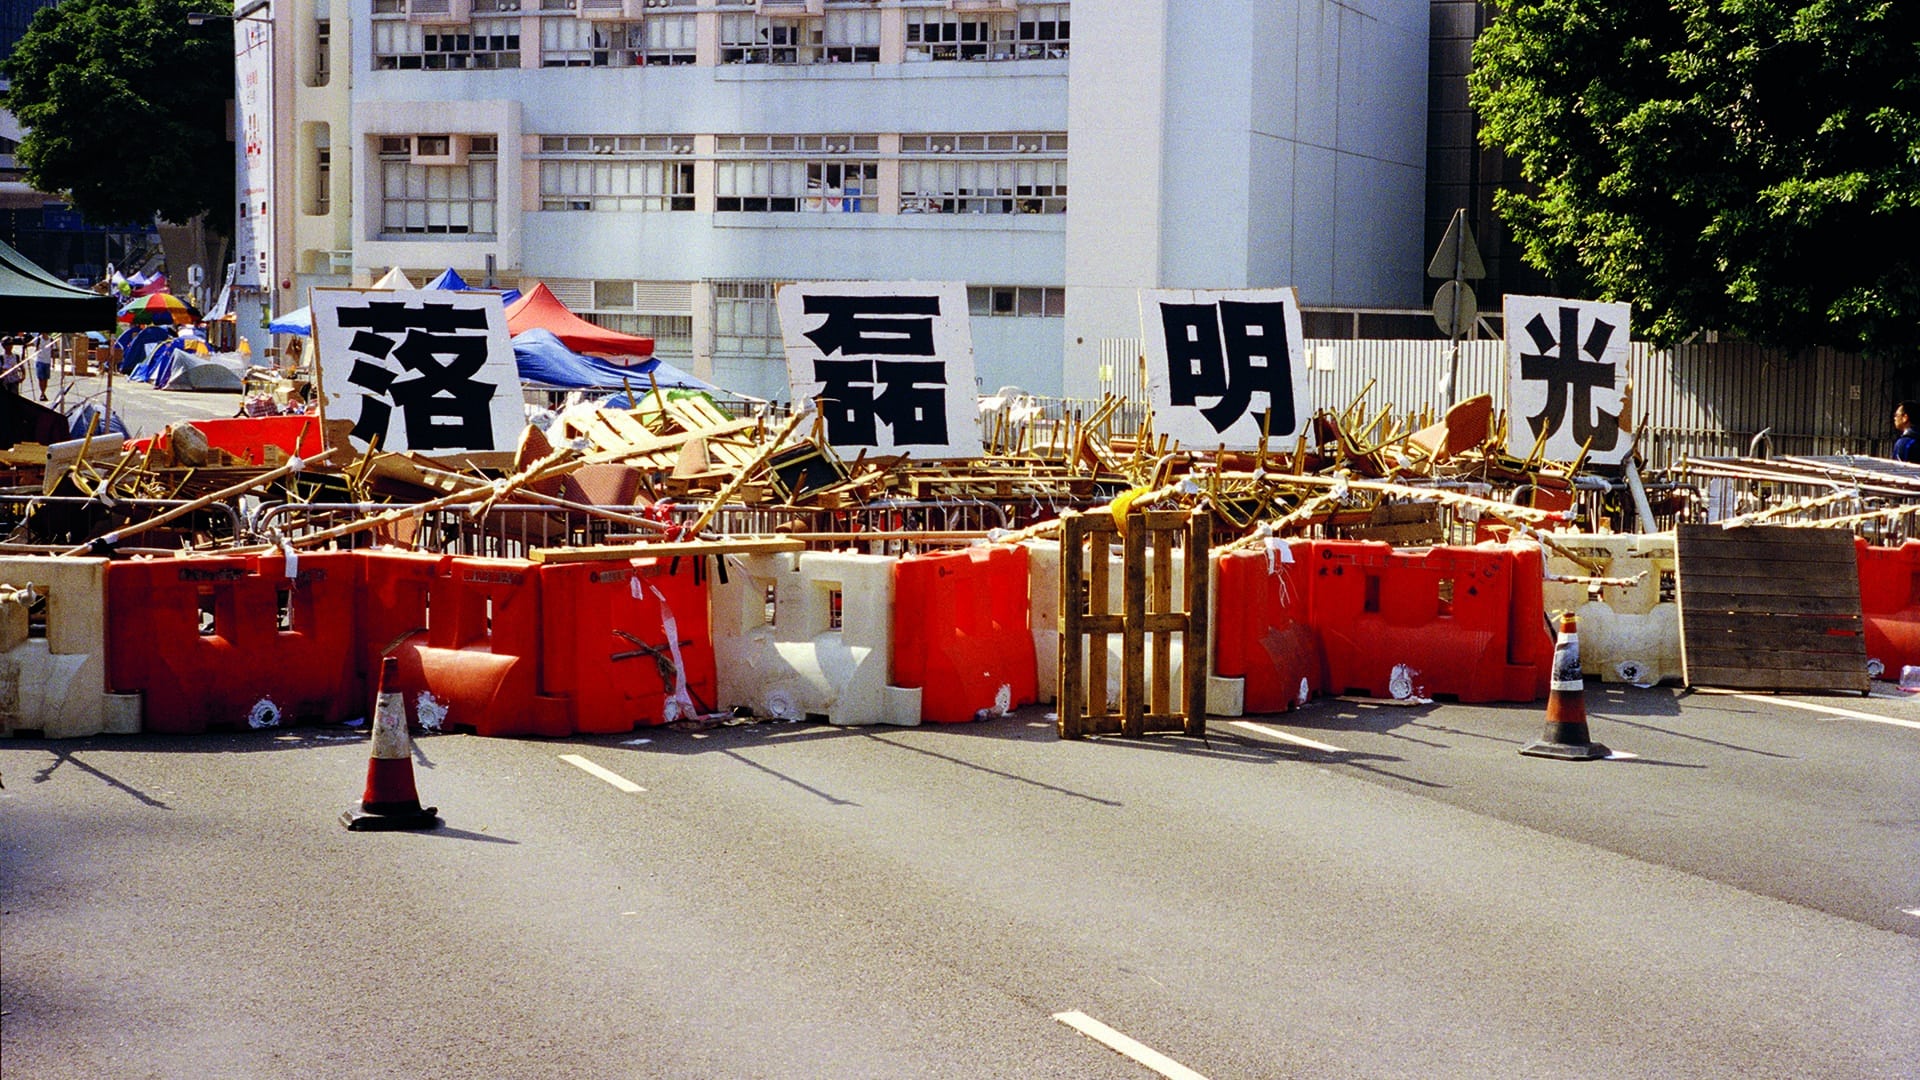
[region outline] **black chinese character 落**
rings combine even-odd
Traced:
[[[412,308],[403,302],[373,301],[362,307],[339,308],[339,326],[356,330],[347,348],[356,356],[347,381],[363,390],[362,407],[352,436],[367,442],[386,440],[395,408],[401,411],[408,448],[419,450],[450,449],[493,450],[491,407],[498,385],[474,379],[489,355],[484,310],[435,304]]]

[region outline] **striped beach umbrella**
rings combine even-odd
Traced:
[[[117,317],[119,322],[134,325],[189,325],[199,321],[201,315],[191,305],[168,293],[157,293],[137,297],[120,310]]]

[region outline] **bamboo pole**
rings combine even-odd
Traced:
[[[739,470],[735,475],[705,506],[700,515],[688,529],[689,534],[698,535],[712,517],[727,500],[746,484],[751,475],[767,461],[806,416],[814,411],[809,407],[796,410],[787,422],[773,438],[763,446],[754,460]]]
[[[323,462],[334,453],[334,449],[327,449],[311,458],[303,459],[297,457],[275,469],[200,498],[150,519],[104,535],[62,552],[65,555],[82,555],[88,552],[96,542],[105,541],[113,543],[167,523],[217,502],[243,494],[257,487],[274,482],[290,474],[300,471],[307,465]]]

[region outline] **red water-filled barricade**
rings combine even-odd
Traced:
[[[226,451],[242,461],[257,465],[266,465],[267,447],[274,447],[286,456],[310,457],[318,454],[325,446],[318,416],[307,415],[263,417],[240,417],[196,420],[189,422],[205,436],[209,449]],[[166,432],[134,445],[143,451],[149,442],[164,449],[171,441]]]
[[[400,659],[400,681],[412,722],[423,727],[468,728],[483,736],[562,736],[573,733],[566,700],[539,692],[542,616],[540,567],[526,561],[446,557],[435,566],[429,588],[426,630],[406,636],[387,651]]]
[[[546,565],[540,568],[544,610],[541,661],[543,692],[566,699],[573,729],[585,733],[615,733],[713,711],[717,694],[714,650],[710,631],[707,586],[684,560],[675,574],[668,559],[637,560]]]
[[[348,553],[300,554],[289,578],[283,554],[239,555],[118,561],[107,567],[108,681],[113,692],[142,694],[143,731],[164,733],[199,733],[211,728],[267,727],[285,723],[339,723],[366,712],[355,696],[356,572]]]
[[[1865,644],[1870,667],[1878,661],[1878,677],[1897,681],[1904,667],[1920,664],[1920,541],[1910,540],[1893,547],[1870,546],[1861,538],[1856,543]]]
[[[1231,552],[1219,558],[1216,578],[1214,671],[1218,676],[1244,679],[1244,708],[1247,713],[1284,712],[1325,690],[1327,662],[1318,632],[1310,625],[1310,588],[1314,579],[1310,566],[1282,561],[1277,551],[1271,559],[1265,550]],[[1300,557],[1310,552],[1309,544],[1298,544],[1291,549]]]
[[[1035,654],[1029,619],[1027,551],[1019,546],[992,546],[947,553],[903,557],[895,568],[892,685],[922,689],[921,720],[929,722],[973,721],[982,711],[1017,707],[1037,700]]]
[[[1448,696],[1463,702],[1533,701],[1546,695],[1554,643],[1543,617],[1543,567],[1539,548],[1525,545],[1430,548],[1423,552],[1399,551],[1380,541],[1315,541],[1304,563],[1310,575],[1312,622],[1325,649],[1329,691],[1381,696]],[[1402,669],[1403,684],[1395,687],[1395,669]]]

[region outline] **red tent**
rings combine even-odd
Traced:
[[[509,306],[506,311],[510,336],[539,327],[550,331],[568,347],[580,353],[645,359],[653,356],[654,344],[652,339],[604,329],[575,315],[541,282]]]

